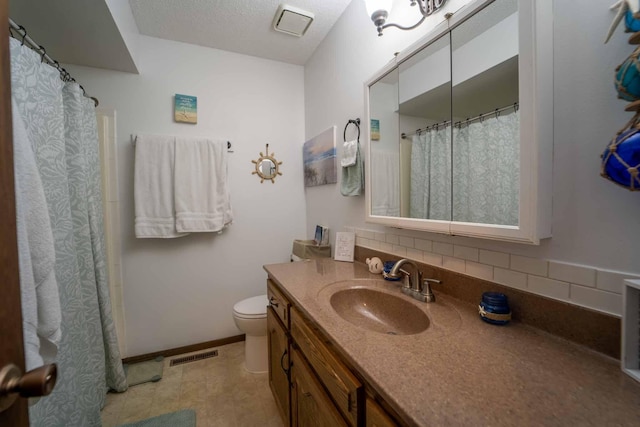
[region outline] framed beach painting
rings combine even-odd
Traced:
[[[333,184],[337,183],[336,144],[336,126],[333,126],[303,144],[303,152],[304,180],[305,187],[310,187],[328,184]]]
[[[193,124],[197,124],[197,96],[192,96],[179,94],[175,94],[174,113],[174,118],[176,122],[181,122]]]

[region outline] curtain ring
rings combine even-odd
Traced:
[[[27,37],[27,32],[25,28],[21,25],[19,25],[19,31],[22,31],[22,35],[21,46],[24,46],[26,35]]]
[[[498,108],[496,108],[495,111],[495,117],[497,120],[500,115],[500,112]]]
[[[518,103],[514,103],[514,112],[517,112],[518,110]]]
[[[83,96],[87,96],[86,93],[86,92],[82,85],[79,85],[79,86],[83,93]]]
[[[46,49],[41,45],[40,44],[39,49],[42,51],[41,56],[41,62],[45,63],[44,62],[44,58],[46,54]]]

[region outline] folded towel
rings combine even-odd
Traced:
[[[137,238],[174,238],[187,235],[176,230],[174,208],[174,174],[175,152],[175,137],[164,135],[138,135],[136,144],[134,183],[135,221],[135,233]]]
[[[12,108],[13,112],[14,169],[16,192],[16,210],[19,264],[26,366],[27,371],[46,363],[53,363],[61,337],[61,313],[58,287],[55,275],[55,252],[51,225],[43,187],[26,129],[14,101]]]
[[[342,167],[341,192],[342,196],[357,196],[362,194],[364,190],[364,166],[360,152],[359,144],[356,140],[356,148],[355,161],[353,165],[345,167]]]
[[[341,163],[341,167],[346,167],[351,166],[356,164],[358,149],[358,141],[356,140],[344,142]]]
[[[176,141],[175,160],[175,177],[174,182],[175,194],[176,228],[179,232],[213,232],[220,231],[232,221],[232,214],[227,179],[227,154],[226,141],[214,141],[203,138],[197,138],[177,137]]]

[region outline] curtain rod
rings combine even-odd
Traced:
[[[26,43],[28,47],[35,51],[40,53],[41,57],[41,61],[57,69],[60,74],[60,78],[65,82],[77,82],[59,63],[46,53],[46,49],[42,46],[36,43],[28,34],[25,28],[9,18],[10,30],[10,35],[17,40],[20,39],[23,45]],[[84,96],[93,100],[95,107],[99,105],[98,99],[88,95],[82,85],[79,85],[82,90]],[[15,36],[11,30],[13,30],[19,33],[18,37]]]
[[[465,120],[461,120],[454,122],[454,125],[457,126],[464,124],[468,124],[475,121],[482,120],[493,115],[497,117],[503,112],[513,108],[514,112],[518,110],[519,104],[517,102],[512,105],[496,109],[492,111],[485,113],[479,114],[479,115]],[[451,125],[452,121],[450,120],[431,125],[424,128],[417,129],[414,133],[402,133],[400,138],[405,139],[409,136],[422,133],[438,127],[445,127]]]

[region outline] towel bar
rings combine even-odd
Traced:
[[[231,141],[227,141],[227,152],[231,153],[235,152],[232,149],[232,145]],[[131,134],[131,140],[134,147],[137,141],[137,135]]]

